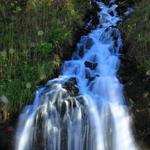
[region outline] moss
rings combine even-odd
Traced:
[[[9,101],[9,107],[17,110],[27,103],[33,98],[36,88],[42,83],[49,78],[55,77],[57,73],[62,62],[62,54],[65,53],[65,54],[69,53],[70,54],[69,50],[64,50],[63,45],[69,41],[73,39],[73,33],[76,27],[84,25],[83,21],[85,14],[90,7],[90,3],[85,0],[65,0],[61,1],[57,0],[22,0],[24,1],[16,0],[11,0],[5,1],[1,0],[0,3],[0,12],[1,16],[0,25],[0,30],[1,34],[0,39],[0,96],[6,96]]]

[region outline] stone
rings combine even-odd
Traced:
[[[93,45],[94,44],[93,39],[89,38],[90,39],[87,39],[85,46],[86,49],[91,49],[91,48]]]
[[[66,103],[64,101],[61,106],[61,117],[62,119],[64,115],[65,115],[67,107],[66,109]]]
[[[93,63],[88,61],[84,61],[86,62],[84,63],[86,67],[91,68],[89,69],[93,70],[97,67],[97,63]]]
[[[79,51],[79,56],[82,57],[84,56],[84,47],[82,46],[80,46]]]
[[[79,91],[78,86],[77,88],[77,83],[76,78],[71,78],[66,82],[64,83],[63,88],[64,88],[68,91],[69,95],[74,97],[77,96],[77,95]]]

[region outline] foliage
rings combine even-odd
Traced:
[[[132,57],[133,58],[137,61],[138,67],[143,69],[146,71],[150,71],[150,50],[149,52],[150,46],[150,32],[149,28],[150,22],[150,4],[146,1],[143,0],[141,3],[136,6],[136,10],[135,11],[130,17],[127,21],[125,25],[124,24],[123,29],[126,33],[126,37],[125,37],[129,47],[129,51],[127,52],[128,56]],[[140,4],[140,8],[139,6]]]
[[[88,8],[89,10],[89,3],[85,0],[6,0],[8,1],[2,0],[0,2],[0,15],[2,16],[0,19],[0,34],[1,32],[0,41],[0,96],[6,96],[10,103],[11,108],[17,109],[21,107],[33,98],[35,89],[36,89],[40,82],[48,78],[52,78],[55,74],[56,70],[60,67],[61,59],[58,53],[63,53],[63,51],[60,47],[67,41],[72,38],[72,34],[77,26],[83,26],[83,18]]]

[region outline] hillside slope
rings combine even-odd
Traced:
[[[125,94],[132,113],[134,119],[135,133],[139,142],[140,142],[144,141],[144,145],[145,145],[150,148],[150,143],[149,145],[150,137],[150,26],[149,28],[150,22],[150,1],[148,0],[142,0],[134,6],[134,11],[126,20],[120,27],[122,31],[122,35],[124,42],[123,52],[122,59],[121,68],[119,72],[120,76],[121,76],[121,80],[125,86]]]

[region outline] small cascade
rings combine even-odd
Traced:
[[[99,19],[99,25],[86,36],[82,36],[80,41],[77,45],[76,50],[72,57],[72,60],[64,62],[61,75],[58,78],[48,81],[45,86],[38,89],[33,104],[26,106],[20,115],[19,122],[16,134],[16,139],[15,150],[136,150],[136,148],[130,127],[130,119],[123,95],[123,86],[119,81],[117,77],[117,72],[119,67],[120,61],[119,57],[122,46],[122,42],[120,32],[116,27],[118,23],[122,21],[122,17],[118,15],[116,10],[118,6],[115,4],[115,0],[109,0],[109,6],[100,1],[96,1],[96,3],[99,8],[97,15]],[[90,21],[88,25],[90,26]]]

